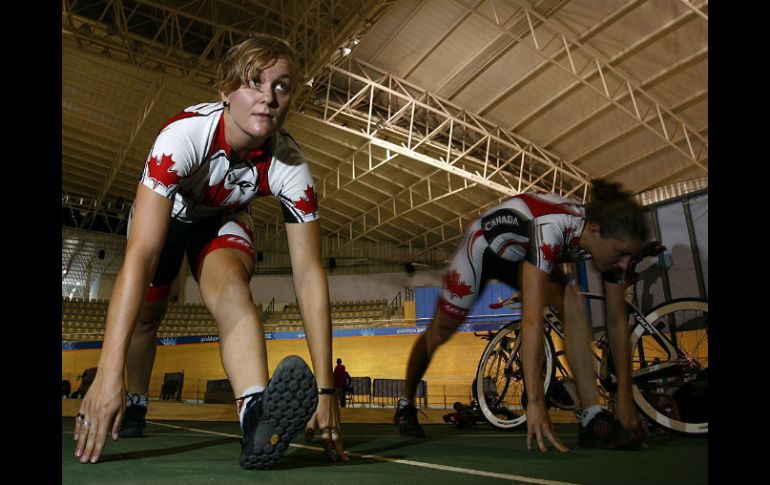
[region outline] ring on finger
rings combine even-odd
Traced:
[[[84,419],[83,418],[82,423],[85,426],[89,426],[90,424],[89,422]]]

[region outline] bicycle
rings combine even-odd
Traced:
[[[632,361],[632,397],[643,415],[653,423],[673,431],[695,435],[706,435],[708,431],[707,402],[708,378],[708,301],[700,298],[683,298],[669,301],[655,307],[645,315],[633,303],[627,302],[631,324],[630,341]],[[490,341],[481,356],[473,386],[473,395],[489,423],[500,429],[512,429],[526,422],[526,399],[520,353],[520,321],[512,321],[500,329],[483,335],[474,334]],[[544,310],[545,356],[542,374],[547,404],[563,409],[575,409],[579,402],[575,384],[564,358],[564,351],[555,349],[554,336],[564,339],[564,325],[553,309],[548,307]],[[600,331],[594,338],[600,394],[611,406],[614,378],[606,333]],[[665,248],[656,242],[647,246],[635,264],[643,257],[660,254]],[[518,305],[518,294],[514,293],[509,299],[489,306]],[[582,293],[586,298],[604,300],[602,295]]]

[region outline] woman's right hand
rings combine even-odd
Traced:
[[[559,452],[568,452],[569,450],[559,439],[555,432],[554,428],[544,402],[535,403],[530,401],[527,406],[526,410],[527,426],[527,449],[531,449],[531,441],[534,436],[537,444],[541,452],[547,452],[548,450],[542,438],[546,438]]]
[[[75,423],[74,438],[77,442],[75,456],[79,458],[81,463],[95,463],[99,460],[106,441],[108,431],[111,429],[112,439],[117,441],[126,399],[122,375],[110,377],[97,374],[82,402]]]

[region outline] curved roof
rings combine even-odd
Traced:
[[[620,182],[635,194],[683,182],[700,189],[708,184],[708,1],[690,0],[351,0],[343,2],[327,0],[214,0],[191,2],[165,0],[67,1],[62,10],[62,203],[78,226],[89,227],[89,214],[119,217],[134,194],[143,162],[161,123],[189,105],[217,99],[212,83],[218,59],[228,47],[255,30],[288,38],[303,59],[306,78],[286,125],[305,152],[318,188],[324,235],[347,244],[365,242],[403,247],[423,253],[452,250],[464,224],[503,198],[527,190],[555,191],[584,200],[590,180],[599,176]],[[254,201],[252,208],[257,226],[269,231],[280,216],[272,199]]]

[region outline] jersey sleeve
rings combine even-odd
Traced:
[[[286,132],[281,132],[276,143],[275,157],[276,161],[271,168],[271,191],[280,200],[285,223],[302,223],[314,221],[319,218],[317,196],[312,176],[304,156],[296,143]]]
[[[554,270],[555,266],[560,262],[560,256],[564,248],[565,240],[562,228],[559,224],[550,217],[537,217],[531,221],[530,228],[531,232],[527,256],[527,260],[534,265],[540,270],[550,275]]]
[[[140,179],[141,183],[160,195],[167,198],[172,198],[179,189],[181,180],[191,173],[196,159],[200,158],[196,152],[193,141],[187,132],[187,127],[185,123],[172,123],[162,130],[157,137],[148,156]]]

